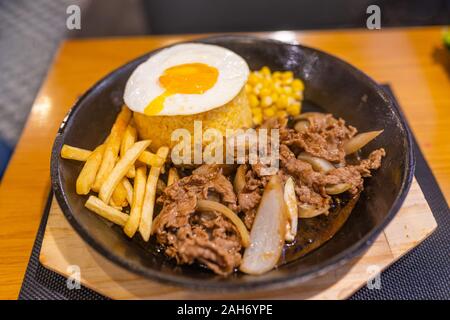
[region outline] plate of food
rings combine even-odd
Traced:
[[[243,36],[217,36],[186,43],[180,43],[153,51],[126,64],[100,80],[77,101],[63,122],[54,143],[51,164],[52,186],[59,205],[70,224],[87,243],[106,258],[126,269],[153,280],[188,288],[222,291],[240,291],[285,288],[316,277],[355,259],[368,248],[401,207],[413,179],[414,161],[410,133],[392,98],[376,83],[360,71],[336,57],[315,49],[262,38]]]

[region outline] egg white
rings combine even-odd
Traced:
[[[249,73],[249,68],[245,60],[234,52],[219,46],[203,44],[189,43],[172,46],[163,50],[152,56],[148,60],[137,67],[130,77],[126,85],[124,95],[124,101],[131,110],[143,113],[148,104],[164,92],[164,88],[159,85],[159,78],[168,68],[187,63],[203,63],[216,68],[219,72],[217,80],[213,87],[202,94],[175,94],[166,98],[162,111],[156,115],[187,115],[205,112],[224,105],[232,100],[240,91],[246,83]]]

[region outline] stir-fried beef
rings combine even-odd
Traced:
[[[311,205],[317,208],[329,208],[331,198],[326,192],[326,187],[343,183],[350,185],[348,193],[355,195],[363,190],[363,177],[370,177],[370,171],[380,168],[382,158],[385,154],[384,149],[374,150],[367,159],[363,160],[357,165],[345,165],[345,153],[343,149],[345,142],[355,135],[357,130],[350,126],[346,126],[342,119],[336,119],[329,115],[318,114],[308,118],[309,126],[300,133],[282,124],[275,122],[266,123],[265,126],[280,129],[280,169],[278,173],[284,182],[288,176],[293,177],[296,183],[295,190],[299,206],[305,205]],[[259,175],[259,165],[252,165],[246,173],[246,186],[238,195],[238,202],[244,214],[244,221],[247,227],[251,228],[265,186],[269,178]],[[315,171],[308,162],[296,158],[296,154],[305,151],[311,154],[337,163],[341,166],[326,173]]]
[[[266,184],[268,180],[266,176],[261,176],[257,174],[258,170],[251,169],[247,171],[245,176],[246,184],[244,188],[238,195],[238,201],[240,208],[244,213],[244,222],[246,226],[250,229],[253,223],[256,214],[256,210],[261,200],[263,191]]]
[[[226,218],[215,212],[196,212],[197,201],[201,199],[213,199],[221,202],[233,210],[237,210],[236,199],[231,182],[221,173],[221,169],[205,165],[196,170],[191,176],[186,177],[167,187],[158,201],[163,204],[163,208],[154,222],[154,228],[158,241],[166,247],[166,254],[176,259],[178,263],[191,264],[196,261],[205,265],[216,273],[225,275],[231,273],[241,262],[241,241],[235,226]]]
[[[337,168],[330,171],[325,177],[325,185],[333,185],[341,183],[348,183],[353,187],[348,191],[354,194],[359,193],[363,188],[363,177],[370,177],[371,175],[370,170],[378,169],[381,165],[381,160],[385,155],[385,150],[381,148],[372,152],[367,159],[363,160],[357,165],[350,165],[343,167]]]
[[[175,258],[178,263],[189,264],[196,262],[203,264],[216,273],[223,275],[229,274],[240,264],[242,257],[242,249],[240,236],[234,224],[221,214],[216,212],[196,212],[197,201],[207,199],[217,201],[225,205],[235,212],[240,214],[247,228],[251,229],[264,189],[270,178],[262,174],[263,164],[245,165],[245,185],[236,196],[230,180],[236,167],[228,165],[203,165],[192,171],[192,175],[183,178],[166,188],[157,201],[164,206],[154,222],[154,233],[161,244],[165,246],[165,253],[169,256]],[[287,126],[287,122],[269,121],[261,126],[270,129],[276,128],[280,130],[280,167],[277,173],[283,183],[291,176],[295,182],[295,191],[299,208],[306,206],[317,208],[321,212],[327,213],[332,197],[326,192],[330,187],[342,184],[346,186],[345,191],[354,196],[363,190],[363,178],[371,176],[371,170],[378,169],[385,154],[384,149],[375,150],[365,159],[356,164],[350,165],[346,164],[344,146],[358,131],[354,128],[345,124],[344,120],[335,118],[327,114],[311,114],[304,117],[307,124],[298,131]],[[334,164],[331,170],[323,171],[316,171],[311,164],[296,157],[302,152],[306,152],[310,155],[324,159]]]
[[[341,119],[336,119],[330,114],[318,114],[307,118],[309,126],[300,132],[290,128],[284,127],[280,131],[281,142],[287,146],[292,147],[296,147],[306,151],[312,155],[325,159],[332,162],[342,162],[345,157],[345,153],[343,149],[343,143],[355,135],[357,131],[354,127],[345,125],[345,121]]]

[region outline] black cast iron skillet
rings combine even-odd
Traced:
[[[75,182],[83,163],[61,159],[59,155],[63,143],[91,150],[105,139],[123,102],[122,97],[125,84],[132,71],[156,51],[147,54],[132,61],[109,74],[90,89],[76,102],[59,130],[53,147],[51,165],[52,184],[57,201],[69,222],[82,238],[103,256],[126,269],[154,280],[174,285],[179,285],[192,289],[207,289],[219,291],[243,291],[259,289],[271,289],[291,286],[325,273],[353,259],[366,250],[397,212],[406,196],[412,180],[414,169],[414,161],[410,134],[404,121],[394,108],[394,102],[373,80],[344,61],[320,51],[297,45],[292,45],[272,40],[241,36],[220,36],[198,40],[198,42],[216,44],[230,49],[245,58],[252,70],[267,65],[273,70],[291,70],[305,82],[305,98],[307,106],[317,106],[337,117],[341,117],[361,131],[384,129],[384,133],[364,148],[362,156],[367,156],[370,151],[384,146],[387,154],[380,169],[374,173],[373,177],[365,180],[365,188],[350,217],[334,237],[319,248],[304,257],[284,265],[261,276],[251,276],[237,273],[227,278],[222,278],[200,267],[178,266],[167,258],[152,245],[146,247],[138,240],[129,240],[120,228],[111,225],[83,207],[87,197],[80,196],[75,193]]]

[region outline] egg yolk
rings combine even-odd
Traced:
[[[160,95],[150,102],[143,112],[147,115],[156,115],[163,109],[165,100],[168,97],[175,94],[202,94],[214,86],[217,80],[219,73],[217,69],[208,65],[201,63],[189,63],[167,68],[159,78],[160,86],[166,90]]]

